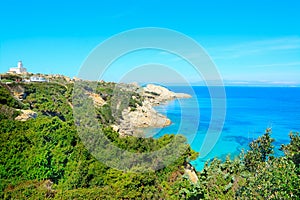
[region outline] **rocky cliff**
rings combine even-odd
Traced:
[[[141,95],[144,99],[141,105],[136,105],[136,107],[133,111],[130,107],[122,111],[122,119],[118,125],[113,125],[114,129],[119,131],[120,135],[125,136],[130,135],[134,135],[137,128],[150,127],[163,127],[167,126],[171,124],[171,120],[165,116],[157,112],[153,107],[167,101],[173,100],[177,98],[190,98],[191,96],[187,94],[179,93],[175,93],[171,91],[164,87],[152,84],[148,84],[148,85],[140,90]]]

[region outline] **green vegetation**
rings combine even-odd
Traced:
[[[300,187],[300,169],[289,154],[286,154],[282,157],[277,157],[272,156],[273,150],[272,142],[274,141],[270,136],[270,130],[267,130],[265,134],[249,144],[250,150],[236,158],[232,161],[228,156],[225,162],[215,159],[208,165],[206,165],[203,171],[199,174],[200,180],[202,197],[209,199],[221,199],[225,198],[234,199],[234,198],[241,199],[299,199],[300,195],[299,189]],[[292,140],[290,144],[283,147],[289,149],[293,149],[293,152],[300,152],[299,133],[291,133]]]
[[[24,93],[26,97],[23,101],[23,103],[29,105],[30,109],[31,109],[44,115],[53,117],[56,116],[65,121],[72,120],[72,111],[67,98],[68,96],[68,90],[67,86],[63,86],[58,84],[48,83],[31,83],[29,84],[20,84],[24,89]]]
[[[1,84],[0,85],[0,103],[1,105],[5,105],[9,107],[16,108],[21,108],[23,107],[21,103],[12,96],[10,92],[6,87],[5,85]]]
[[[207,163],[202,171],[198,173],[199,182],[193,184],[184,173],[184,166],[188,161],[196,158],[197,154],[189,146],[183,136],[166,135],[159,139],[128,137],[122,137],[109,126],[116,120],[112,116],[111,104],[113,100],[114,83],[99,83],[96,92],[108,103],[96,109],[99,124],[105,135],[115,146],[131,152],[149,152],[160,149],[168,144],[175,138],[181,141],[182,146],[177,148],[185,148],[185,152],[170,165],[156,171],[150,171],[143,173],[123,172],[99,162],[85,147],[76,130],[72,110],[72,99],[73,83],[62,82],[58,83],[41,83],[17,84],[24,92],[24,99],[20,102],[12,96],[10,91],[4,86],[0,84],[0,199],[299,199],[300,177],[300,140],[299,133],[290,133],[291,143],[281,146],[284,156],[280,157],[273,157],[273,140],[271,136],[271,131],[267,130],[264,135],[250,143],[248,151],[233,159],[228,156],[224,162],[217,159]],[[33,109],[38,113],[38,117],[24,122],[13,120],[19,113],[18,109]],[[121,93],[128,97],[130,106],[133,107],[141,102],[142,98],[136,92],[121,90]]]
[[[7,82],[12,82],[20,80],[22,80],[22,77],[20,75],[14,74],[0,74],[1,78],[1,81],[0,82],[6,83]]]

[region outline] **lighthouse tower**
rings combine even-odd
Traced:
[[[9,73],[13,73],[20,74],[27,73],[27,69],[23,67],[22,61],[18,61],[17,67],[15,68],[9,68],[11,69],[7,72]]]
[[[18,61],[18,68],[20,69],[24,68],[23,67],[22,61]]]

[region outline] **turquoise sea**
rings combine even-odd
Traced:
[[[238,155],[242,149],[247,149],[249,142],[261,135],[265,132],[266,128],[272,128],[272,137],[275,138],[275,153],[277,156],[283,154],[279,149],[280,145],[288,143],[289,139],[288,135],[290,131],[300,131],[300,87],[234,87],[225,87],[226,95],[226,116],[223,129],[218,140],[209,154],[192,162],[197,170],[201,170],[207,160],[217,157],[223,160],[229,153],[231,157]],[[155,107],[157,111],[168,116],[173,121],[170,126],[160,129],[155,129],[147,130],[148,135],[156,138],[166,134],[172,133],[176,134],[180,133],[186,136],[193,149],[201,154],[200,149],[209,126],[211,118],[211,99],[207,87],[202,86],[186,87],[175,86],[167,88],[175,92],[186,93],[191,93],[191,88],[194,92],[191,98],[171,101]]]

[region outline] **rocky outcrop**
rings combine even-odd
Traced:
[[[175,93],[171,91],[164,87],[152,84],[148,84],[147,86],[143,88],[144,92],[143,91],[143,96],[147,98],[152,104],[159,104],[163,102],[169,101],[178,98],[188,98],[192,97],[188,94],[180,93]]]
[[[88,92],[87,94],[93,101],[93,102],[96,107],[100,107],[104,105],[105,103],[106,105],[106,101],[102,99],[102,98],[99,94],[93,93]]]
[[[196,183],[197,183],[199,179],[198,178],[198,177],[194,168],[190,163],[186,163],[184,167],[184,171],[185,173],[189,178],[191,182]]]
[[[175,93],[177,99],[178,98],[191,98],[192,96],[188,94],[184,93]]]
[[[190,98],[191,96],[187,94],[179,93],[175,93],[163,87],[151,84],[149,84],[141,90],[141,95],[144,99],[141,105],[136,105],[136,107],[133,111],[130,107],[122,111],[122,119],[118,125],[118,131],[120,135],[125,136],[130,135],[134,135],[137,128],[150,127],[163,127],[171,125],[171,120],[165,116],[157,112],[153,107],[154,106],[164,102],[172,100],[176,98]]]
[[[37,113],[31,110],[20,110],[22,113],[14,119],[20,121],[26,121],[30,119],[35,119],[37,117]]]
[[[155,111],[151,105],[147,103],[144,103],[143,106],[138,106],[135,111],[125,110],[123,113],[123,117],[127,115],[130,120],[132,125],[135,127],[164,127],[170,125],[171,123],[170,119],[169,119],[165,116]]]

